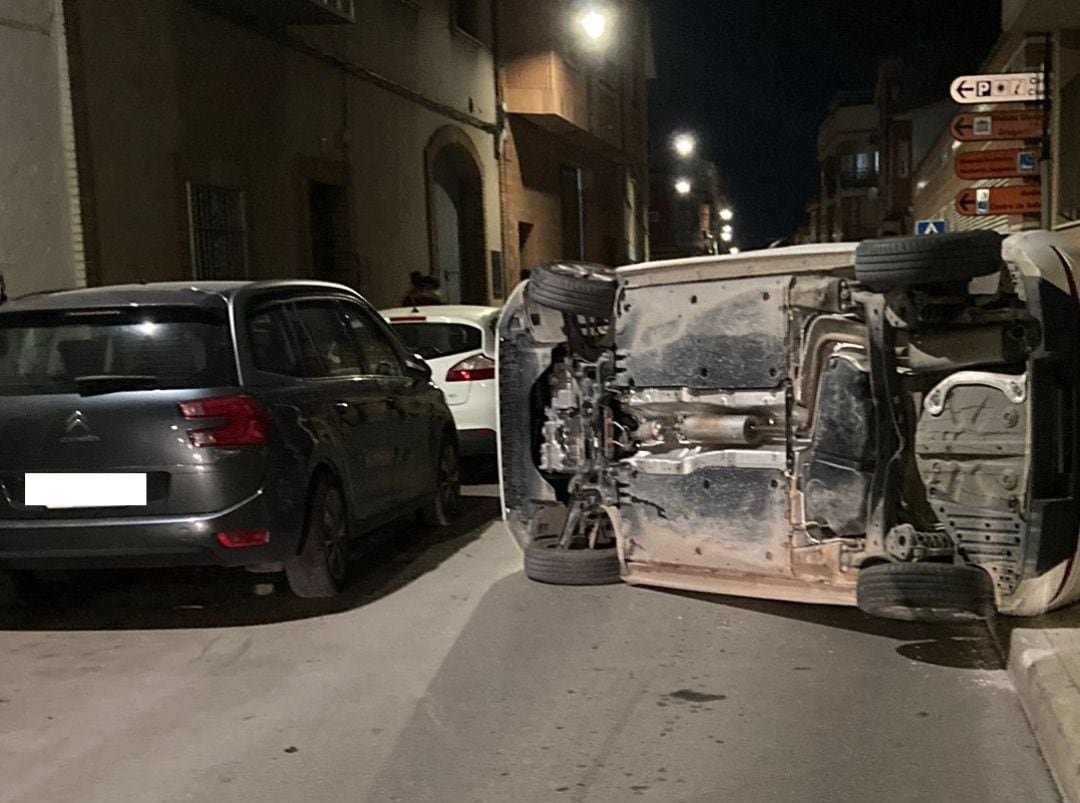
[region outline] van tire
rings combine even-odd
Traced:
[[[978,621],[989,617],[994,612],[994,594],[990,575],[984,570],[974,566],[937,563],[881,563],[859,570],[856,592],[858,607],[864,612],[881,618],[924,623],[960,623]]]
[[[546,536],[534,540],[524,549],[524,572],[529,579],[539,582],[557,585],[587,586],[615,584],[621,581],[621,565],[615,548],[591,549],[565,549],[559,545],[559,536]]]
[[[855,274],[858,281],[872,291],[881,292],[915,286],[964,281],[998,272],[1002,268],[1001,235],[992,231],[974,231],[925,236],[884,238],[864,241],[857,246],[855,257]]]
[[[606,266],[576,262],[551,262],[538,265],[531,269],[527,291],[528,297],[533,302],[560,312],[592,318],[607,320],[613,316],[617,287],[617,283],[614,271]]]

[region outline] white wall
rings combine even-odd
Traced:
[[[9,297],[39,290],[72,287],[79,282],[72,242],[72,219],[65,160],[72,146],[63,135],[61,68],[64,48],[59,0],[3,0],[0,16],[0,270],[6,277]]]

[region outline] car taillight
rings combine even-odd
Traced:
[[[453,382],[489,380],[495,378],[495,361],[490,357],[480,354],[466,359],[453,366],[448,372],[446,378],[446,382]]]
[[[270,540],[270,533],[265,530],[251,530],[247,531],[234,531],[217,533],[216,538],[221,545],[227,548],[241,548],[259,546],[268,544]]]
[[[178,404],[181,415],[187,420],[220,419],[220,423],[203,428],[190,430],[187,437],[195,447],[219,446],[235,446],[265,444],[268,439],[270,423],[266,410],[251,397],[242,395],[202,399]]]

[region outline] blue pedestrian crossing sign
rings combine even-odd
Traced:
[[[930,220],[920,220],[916,222],[916,234],[921,236],[946,233],[948,230],[947,222],[943,219],[932,219]]]

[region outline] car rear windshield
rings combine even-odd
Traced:
[[[411,351],[428,360],[481,350],[482,346],[482,330],[469,324],[422,322],[400,322],[392,324],[396,333]]]
[[[235,386],[237,380],[234,356],[224,311],[209,311],[192,307],[138,307],[133,308],[65,311],[15,312],[0,315],[0,396],[102,392],[156,388],[169,389]]]

